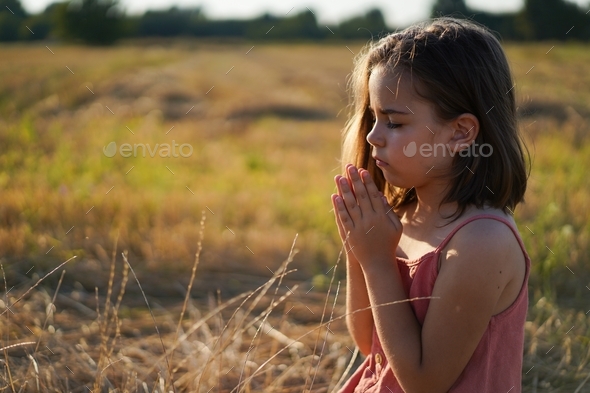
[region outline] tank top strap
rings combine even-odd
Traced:
[[[483,213],[471,217],[465,220],[455,227],[443,240],[435,250],[436,253],[440,252],[448,243],[457,231],[467,224],[475,220],[485,218],[495,219],[496,220],[504,223],[511,229],[519,244],[524,253],[526,252],[524,244],[516,228],[506,219],[502,217],[492,214],[487,213]]]

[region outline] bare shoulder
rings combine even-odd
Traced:
[[[505,222],[483,217],[467,223],[459,228],[441,251],[440,256],[441,268],[435,280],[430,304],[422,327],[422,342],[425,354],[429,354],[430,359],[455,359],[441,367],[442,371],[458,376],[465,367],[476,349],[490,323],[491,318],[509,308],[517,299],[523,288],[526,267],[522,250],[516,236]],[[482,213],[496,214],[502,217],[502,212],[476,211],[472,209],[456,223],[455,228],[467,219]],[[511,217],[505,217],[507,222],[513,225]]]
[[[489,253],[498,256],[515,254],[518,256],[523,254],[518,240],[516,236],[519,236],[517,228],[512,216],[504,214],[501,210],[480,210],[479,212],[493,215],[503,219],[509,223],[516,231],[516,235],[507,223],[491,218],[484,217],[471,221],[458,230],[448,243],[447,250],[458,247],[465,252],[475,252],[479,254]],[[468,216],[473,216],[477,213],[472,213]]]
[[[491,218],[480,218],[466,224],[458,230],[448,243],[441,256],[440,274],[444,275],[445,271],[450,274],[457,269],[463,269],[470,272],[471,276],[477,276],[481,279],[489,279],[493,277],[494,284],[500,292],[493,314],[497,314],[510,306],[517,297],[523,284],[526,271],[525,256],[517,238],[518,230],[516,235],[506,223]],[[485,212],[504,218],[517,230],[516,226],[512,217],[504,214],[499,210]]]

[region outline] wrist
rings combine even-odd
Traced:
[[[347,257],[346,264],[347,271],[353,274],[363,276],[364,274],[362,267],[359,262],[354,256],[349,256],[351,257]]]
[[[381,276],[389,270],[394,268],[397,269],[395,262],[395,257],[392,258],[383,257],[379,258],[375,258],[365,263],[359,263],[362,269],[363,273],[365,277]]]

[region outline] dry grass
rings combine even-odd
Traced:
[[[245,392],[258,391],[263,387],[268,391],[300,391],[303,385],[314,391],[331,391],[340,381],[352,353],[342,344],[343,316],[334,317],[339,288],[332,288],[334,273],[323,307],[312,303],[309,312],[321,318],[317,326],[294,325],[285,318],[291,312],[296,313],[294,302],[301,301],[297,285],[287,288],[282,280],[291,272],[289,265],[297,251],[294,242],[289,256],[267,282],[257,288],[224,301],[219,297],[210,297],[208,307],[199,308],[189,295],[199,261],[201,242],[197,253],[185,299],[180,310],[175,307],[153,307],[142,290],[147,312],[135,308],[124,313],[121,308],[130,272],[141,290],[141,285],[124,252],[122,268],[117,268],[116,255],[112,256],[106,297],[100,300],[96,292],[96,319],[87,318],[81,325],[75,321],[81,310],[87,317],[94,312],[82,302],[75,304],[70,295],[66,311],[56,312],[56,303],[63,273],[52,297],[44,290],[32,291],[37,284],[17,298],[5,296],[0,327],[4,333],[2,386],[13,391],[73,392],[94,391],[149,392],[190,391]],[[201,223],[201,240],[203,234],[205,215],[204,211]],[[116,276],[121,278],[116,291],[115,286]],[[331,329],[335,329],[341,333],[336,336]]]
[[[0,46],[0,258],[5,285],[0,308],[1,388],[10,391],[230,391],[301,391],[302,386],[325,392],[337,383],[351,357],[352,342],[343,323],[343,268],[333,268],[339,257],[339,241],[329,199],[338,165],[340,130],[345,120],[346,80],[353,55],[342,46],[225,44],[190,41],[171,44],[123,45],[108,50],[48,44],[55,56],[44,46]],[[515,217],[533,263],[523,371],[523,392],[590,392],[590,327],[586,313],[590,282],[590,184],[585,172],[589,162],[590,79],[584,68],[590,59],[587,45],[546,43],[506,46],[517,84],[522,129],[533,154],[533,168],[525,203],[517,209]],[[194,152],[190,158],[106,158],[101,151],[109,142],[151,144],[172,142],[192,144]],[[208,233],[201,241],[196,220],[205,211]],[[74,255],[71,262],[29,291],[43,276]],[[356,53],[361,45],[352,42],[348,47]],[[298,253],[292,248],[296,236]]]
[[[6,291],[0,305],[0,329],[2,333],[3,372],[0,383],[7,391],[76,392],[92,391],[143,392],[244,392],[257,391],[280,392],[301,391],[330,392],[345,380],[358,354],[347,334],[344,322],[345,310],[340,294],[340,283],[335,282],[340,256],[331,272],[327,293],[305,292],[304,285],[287,283],[286,279],[291,272],[289,266],[297,252],[295,239],[288,257],[266,282],[254,289],[222,301],[219,291],[205,302],[195,302],[189,294],[198,268],[205,218],[203,210],[198,248],[184,302],[162,305],[157,297],[149,301],[125,252],[118,258],[113,252],[105,296],[100,296],[97,287],[94,299],[83,291],[74,291],[66,296],[59,293],[68,259],[28,288]],[[523,392],[587,392],[589,349],[590,326],[584,313],[563,311],[543,298],[531,306],[526,327],[525,369]],[[138,285],[145,307],[139,307],[137,296],[126,305],[124,297],[130,278]],[[38,284],[61,269],[62,273],[54,291]]]

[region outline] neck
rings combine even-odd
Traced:
[[[408,219],[416,223],[433,227],[448,223],[451,219],[445,218],[452,215],[458,209],[458,204],[455,202],[440,204],[446,192],[445,188],[447,184],[431,184],[425,186],[415,188],[417,200],[409,213]]]

